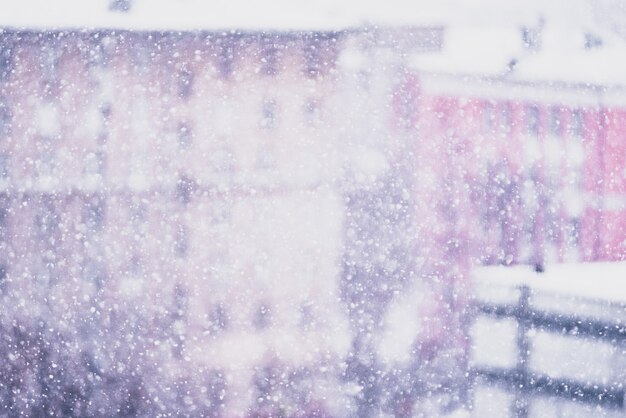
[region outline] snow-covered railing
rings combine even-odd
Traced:
[[[538,273],[527,267],[490,267],[478,269],[474,274],[475,294],[475,314],[469,331],[472,339],[471,366],[472,395],[474,416],[530,418],[549,416],[604,417],[623,416],[626,378],[624,367],[626,363],[626,263],[594,263],[590,264],[549,266],[545,272]]]

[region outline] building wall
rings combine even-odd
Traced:
[[[417,154],[424,163],[422,177],[427,188],[433,183],[428,179],[450,177],[444,164],[427,162],[441,157],[437,153],[444,149],[454,157],[454,174],[473,197],[462,206],[462,213],[469,213],[470,253],[477,263],[542,263],[613,260],[622,260],[625,254],[623,221],[626,211],[626,190],[623,186],[624,168],[622,132],[624,128],[619,104],[604,108],[595,93],[589,98],[589,93],[575,86],[563,87],[574,100],[567,101],[568,94],[562,92],[550,99],[552,86],[533,85],[521,94],[517,85],[511,85],[509,97],[504,92],[507,83],[481,90],[471,86],[479,81],[456,79],[432,82],[427,74],[415,95],[413,132],[420,140]],[[406,109],[398,109],[395,114],[399,115]]]
[[[103,374],[118,373],[109,359],[125,354],[105,341],[110,338],[133,339],[128,348],[160,365],[153,373],[166,381],[180,382],[214,376],[229,388],[229,397],[217,396],[212,402],[225,405],[226,414],[244,416],[252,405],[270,409],[272,401],[256,392],[277,390],[257,384],[255,372],[265,365],[300,369],[323,363],[335,364],[348,352],[349,336],[338,290],[345,210],[341,191],[335,183],[342,169],[333,128],[338,117],[330,105],[337,78],[335,64],[341,38],[332,34],[282,35],[241,35],[107,32],[7,33],[0,38],[3,50],[10,49],[10,59],[0,85],[1,128],[0,133],[1,193],[2,298],[13,306],[2,319],[7,328],[13,319],[35,324],[42,320],[51,328],[104,348],[88,351]],[[135,357],[127,367],[149,367],[139,364]]]

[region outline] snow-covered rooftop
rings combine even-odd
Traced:
[[[443,50],[437,53],[415,55],[412,65],[419,70],[438,73],[494,77],[500,77],[514,81],[537,81],[548,82],[553,81],[582,84],[609,85],[626,85],[626,42],[620,37],[611,33],[603,32],[599,36],[596,30],[570,26],[548,22],[543,30],[541,46],[536,50],[529,50],[524,47],[521,27],[509,26],[458,26],[448,28],[444,33]],[[593,47],[586,47],[586,36],[597,36],[601,44]]]
[[[0,0],[0,28],[24,30],[83,30],[106,29],[152,31],[338,31],[366,27],[444,26],[443,50],[430,53],[419,52],[411,63],[416,69],[427,72],[501,78],[516,81],[552,81],[599,85],[626,85],[626,42],[604,18],[599,17],[603,9],[598,6],[599,0],[574,0],[567,2],[556,0],[530,0],[523,2],[511,0],[386,0],[267,0],[261,3],[245,0],[127,0],[128,10],[124,11],[110,7],[116,0]],[[541,46],[534,51],[524,47],[522,28],[535,28],[541,28]],[[591,48],[585,48],[588,35],[598,37],[601,44]]]
[[[398,25],[453,24],[461,22],[474,22],[479,24],[489,21],[509,22],[515,24],[534,21],[539,16],[549,15],[566,16],[579,18],[585,15],[577,5],[585,2],[581,0],[566,3],[556,0],[530,0],[525,2],[488,0],[440,0],[436,2],[424,0],[268,0],[261,2],[246,0],[129,0],[129,11],[111,10],[112,0],[0,0],[0,27],[24,29],[91,29],[98,28],[142,30],[339,30],[369,25]]]
[[[522,18],[518,19],[496,16],[488,12],[489,18],[457,23],[446,27],[443,37],[443,47],[441,51],[416,55],[411,63],[415,69],[431,73],[496,78],[518,82],[553,82],[603,86],[626,85],[626,41],[619,31],[609,24],[594,1],[573,2],[547,2],[541,7],[534,8],[530,6]],[[538,42],[532,46],[524,36],[524,30],[532,32]],[[536,17],[532,22],[533,11]]]

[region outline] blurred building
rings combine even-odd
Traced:
[[[409,186],[387,173],[403,149],[386,141],[387,112],[373,121],[367,119],[380,108],[397,68],[355,73],[343,70],[355,49],[393,63],[393,47],[384,40],[404,41],[411,51],[410,37],[428,35],[414,50],[437,48],[439,29],[337,32],[331,31],[237,32],[4,29],[1,36],[0,140],[2,249],[1,268],[2,297],[12,309],[3,313],[3,330],[14,338],[35,328],[54,349],[41,369],[58,362],[60,341],[73,339],[72,353],[89,372],[76,371],[79,399],[96,386],[104,398],[90,401],[83,413],[98,413],[118,401],[130,410],[138,410],[139,397],[154,396],[153,411],[166,412],[168,405],[186,403],[190,413],[223,413],[229,416],[286,408],[289,413],[320,404],[343,416],[352,407],[349,392],[336,389],[366,376],[359,371],[342,380],[342,364],[356,344],[380,331],[379,323],[392,294],[416,275],[410,268],[410,240],[403,233],[410,225]],[[115,401],[104,384],[82,379],[93,375],[105,382],[121,381],[135,388]],[[38,372],[30,391],[58,389],[60,397],[67,388]],[[361,100],[363,114],[352,115],[344,108],[353,100]],[[20,410],[19,397],[6,388],[4,395]],[[394,194],[376,181],[386,175]],[[371,344],[360,349],[356,356],[369,355]],[[42,412],[54,411],[53,400]]]
[[[128,332],[146,333],[147,341],[134,341],[136,354],[150,356],[170,381],[203,380],[213,372],[230,388],[227,399],[216,394],[212,402],[227,403],[231,414],[243,414],[252,403],[272,404],[272,387],[262,382],[254,386],[254,366],[281,362],[300,370],[310,364],[334,364],[348,352],[349,336],[339,292],[344,212],[342,193],[336,183],[342,169],[333,128],[332,95],[337,80],[335,66],[339,37],[332,33],[283,34],[143,33],[103,31],[5,31],[2,35],[1,155],[2,173],[2,295],[11,307],[10,317],[23,323],[47,321],[47,328],[83,335],[105,344],[107,327],[136,313],[139,321]],[[102,375],[115,374],[115,366],[96,352],[91,360]]]
[[[623,117],[624,65],[621,58],[626,46],[620,37],[600,26],[578,20],[571,16],[550,18],[550,14],[527,26],[461,26],[448,28],[445,32],[443,50],[437,54],[421,54],[410,63],[418,83],[405,83],[399,86],[398,95],[412,95],[413,105],[411,127],[420,140],[447,144],[455,150],[456,174],[471,194],[471,204],[461,211],[473,213],[470,242],[474,243],[472,254],[481,263],[512,264],[527,263],[536,264],[583,261],[622,261],[626,254],[626,189],[624,181],[626,177],[625,148],[620,136],[624,126]],[[406,104],[396,109],[399,119],[406,118]],[[418,152],[423,154],[429,145],[423,144]],[[474,54],[486,58],[477,61]]]

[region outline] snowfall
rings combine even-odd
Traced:
[[[626,103],[626,2],[619,0],[532,1],[490,0],[360,0],[214,0],[0,0],[0,416],[291,417],[555,418],[626,417],[626,170],[624,141],[606,149],[599,164],[590,145],[607,125],[595,112],[620,111]],[[563,115],[541,145],[527,133],[512,138],[528,100]],[[576,116],[581,126],[600,126],[583,139],[575,130]],[[597,185],[591,185],[610,161],[616,168]],[[598,199],[595,186],[609,194]]]

